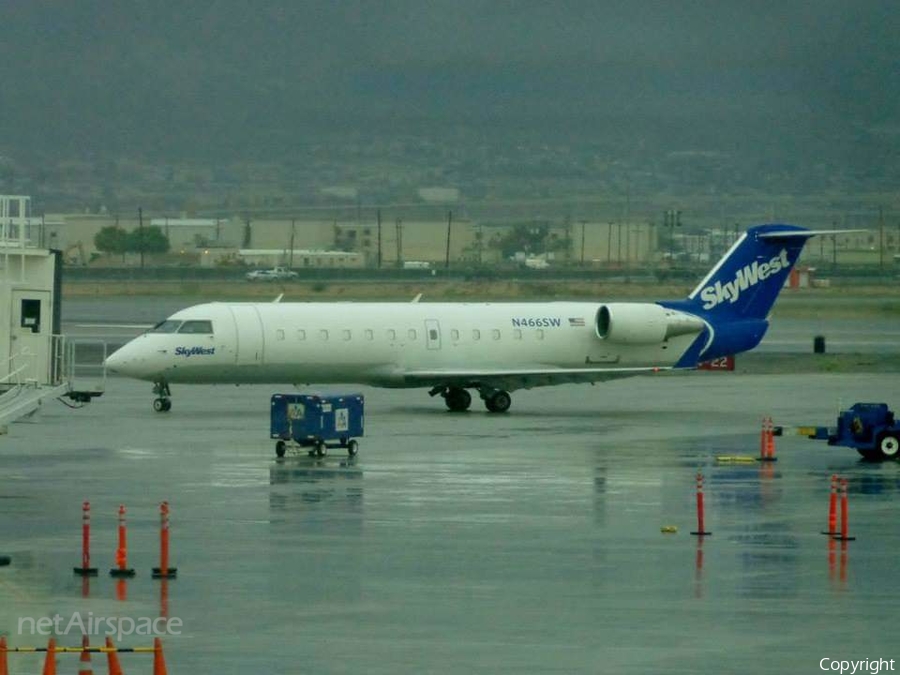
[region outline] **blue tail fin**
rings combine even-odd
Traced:
[[[685,300],[658,303],[664,306],[690,313],[703,319],[707,327],[678,362],[678,367],[693,367],[700,361],[750,350],[757,346],[764,336],[768,326],[767,316],[807,240],[816,233],[797,226],[782,224],[768,224],[749,228]]]
[[[714,320],[766,319],[791,270],[796,262],[805,243],[812,234],[806,229],[791,225],[769,224],[749,228],[689,295],[687,301],[680,303],[687,311]]]

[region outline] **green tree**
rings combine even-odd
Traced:
[[[497,236],[490,242],[490,246],[500,250],[504,258],[508,258],[518,252],[524,252],[528,254],[540,254],[550,250],[547,243],[550,227],[546,224],[517,224],[502,235]]]
[[[120,254],[124,255],[128,250],[128,234],[125,229],[117,225],[112,225],[101,228],[94,236],[94,245],[97,250],[109,255],[114,254]]]
[[[127,235],[127,251],[135,253],[156,254],[169,252],[170,242],[161,229],[157,226],[147,226],[149,227],[139,228],[134,230]]]

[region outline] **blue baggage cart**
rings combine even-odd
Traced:
[[[270,438],[276,439],[276,455],[282,458],[291,442],[307,449],[310,456],[324,456],[329,448],[345,448],[351,457],[358,453],[358,443],[355,439],[364,435],[364,397],[360,394],[322,395],[288,394],[276,394],[271,397],[270,424]]]

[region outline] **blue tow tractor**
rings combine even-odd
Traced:
[[[270,438],[277,439],[275,450],[279,458],[284,456],[291,442],[307,449],[309,456],[323,457],[329,448],[344,448],[351,457],[357,455],[359,446],[355,438],[364,436],[364,397],[360,394],[328,395],[275,394],[271,398],[270,425]]]
[[[837,419],[837,427],[802,427],[802,434],[816,440],[827,440],[828,445],[854,448],[865,460],[876,461],[900,458],[900,426],[895,419],[894,414],[885,403],[856,403],[846,410],[841,411]]]

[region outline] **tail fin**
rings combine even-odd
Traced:
[[[739,320],[744,319],[766,319],[791,270],[796,262],[805,243],[814,233],[798,226],[783,224],[768,224],[749,228],[680,305],[689,312],[711,319]]]

